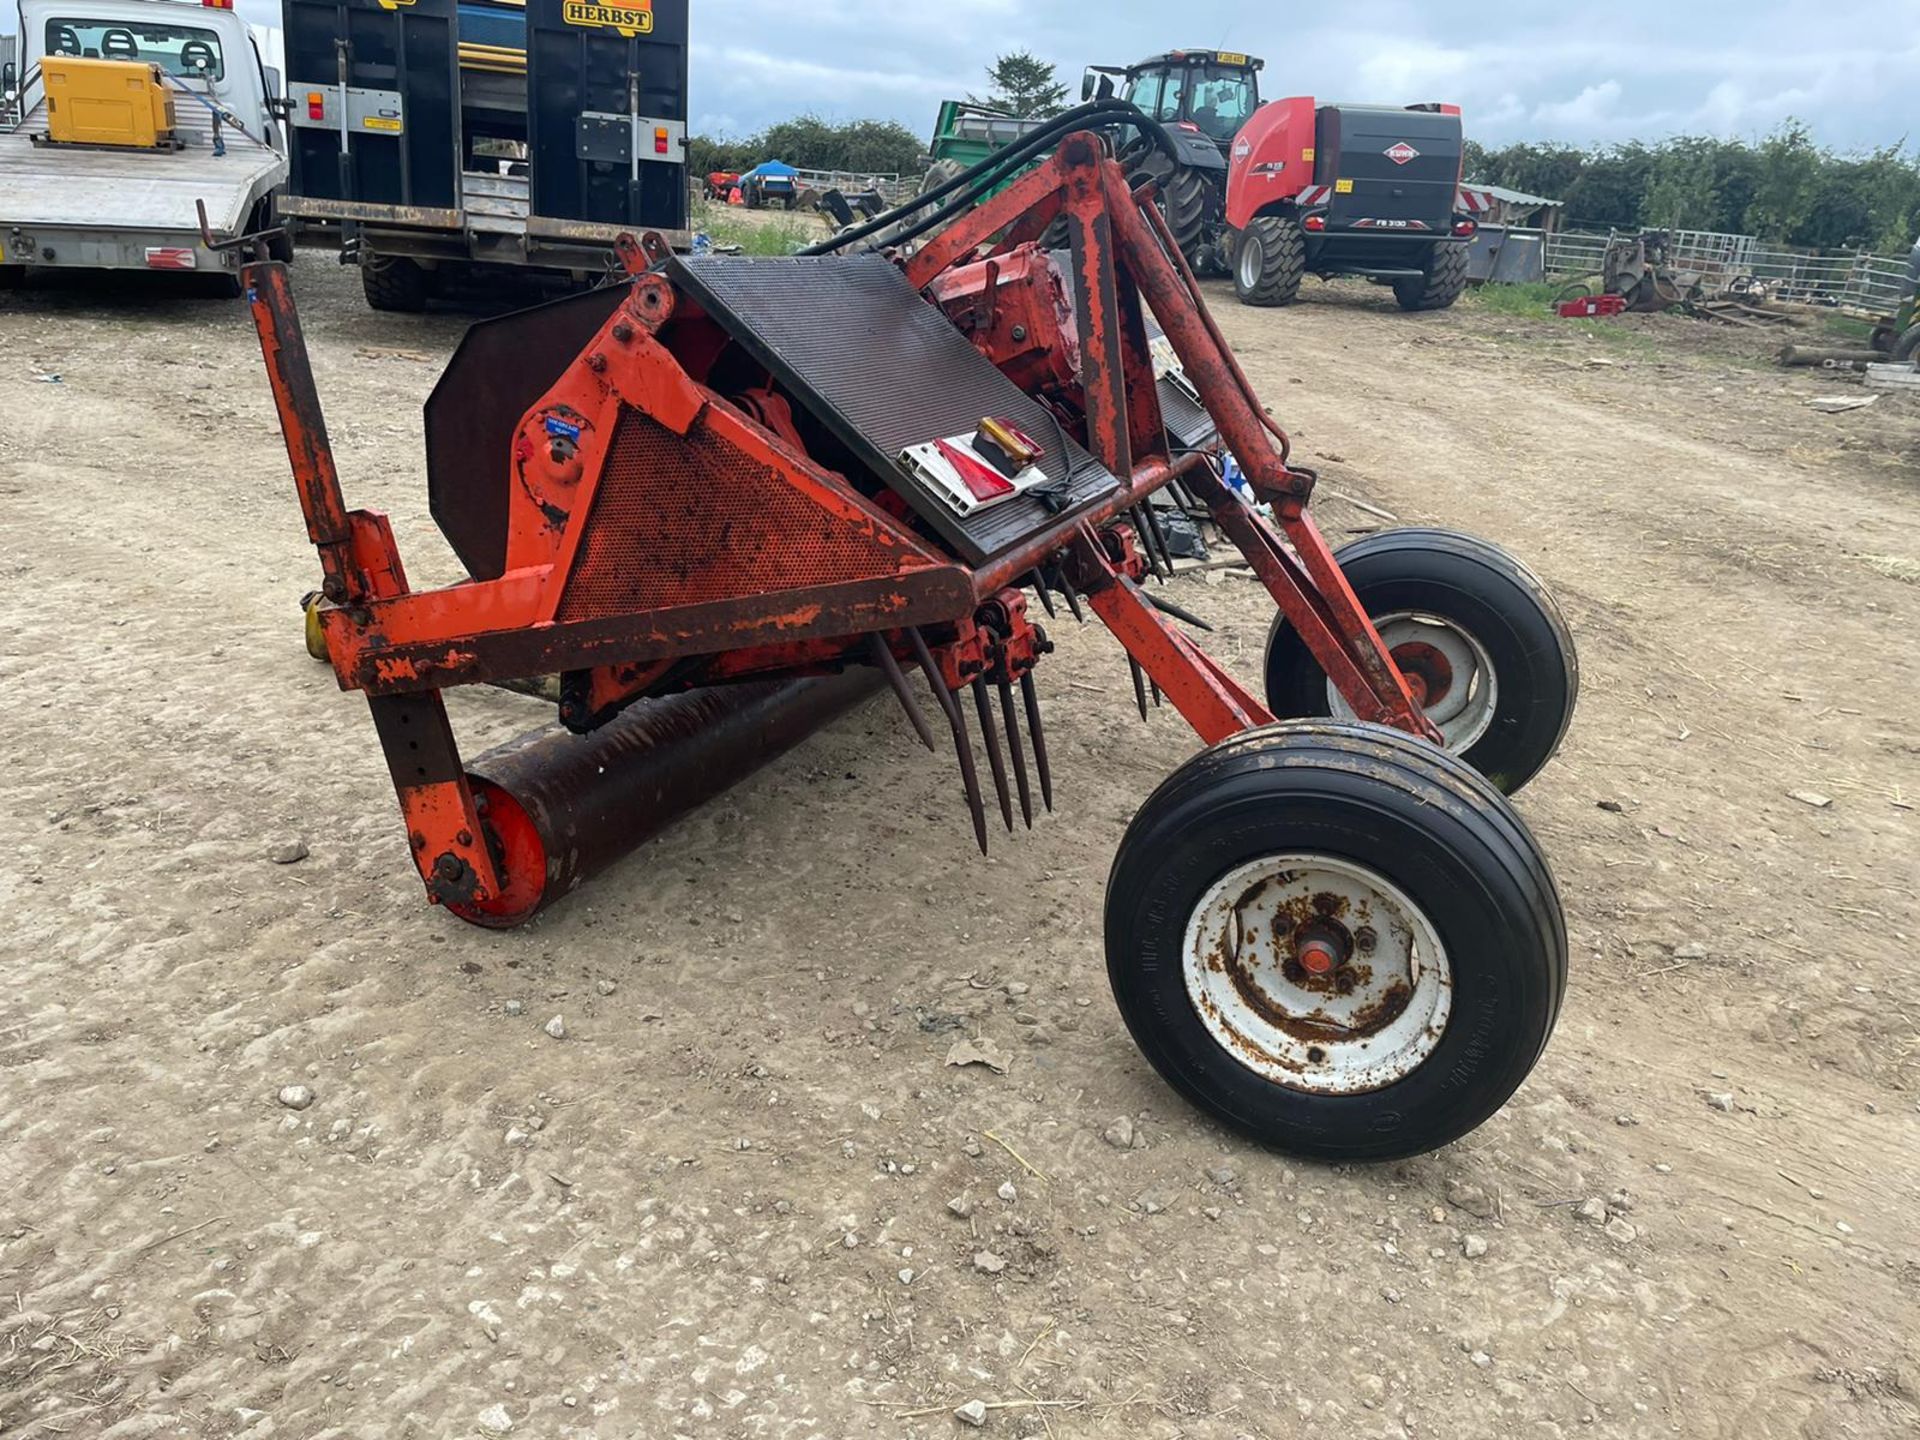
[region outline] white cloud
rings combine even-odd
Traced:
[[[1445,99],[1463,105],[1470,133],[1488,145],[1530,138],[1588,145],[1690,132],[1753,137],[1767,133],[1791,114],[1809,123],[1818,142],[1846,150],[1895,143],[1920,126],[1911,103],[1912,77],[1920,72],[1919,0],[1751,0],[1703,0],[1610,26],[1581,8],[1487,5],[1484,0],[1372,0],[1363,8],[1252,5],[1243,0],[1112,0],[1092,9],[1081,0],[971,0],[963,7],[909,0],[693,0],[692,111],[697,128],[748,132],[801,111],[897,119],[918,135],[929,131],[939,99],[981,91],[994,54],[1025,48],[1056,64],[1073,94],[1085,62],[1118,63],[1184,44],[1227,46],[1267,57],[1265,93],[1393,103]],[[273,23],[278,0],[237,0],[250,21]],[[12,28],[13,6],[0,4],[0,28]]]
[[[1561,133],[1568,130],[1594,132],[1607,128],[1622,94],[1622,87],[1618,81],[1609,79],[1599,84],[1586,86],[1571,100],[1537,104],[1531,118],[1535,124],[1550,133]]]

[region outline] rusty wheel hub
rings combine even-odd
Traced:
[[[1372,617],[1375,627],[1428,719],[1440,729],[1448,750],[1460,754],[1478,741],[1491,726],[1498,700],[1498,678],[1487,651],[1472,633],[1450,619],[1402,610]],[[1355,718],[1352,710],[1329,681],[1328,692],[1331,713],[1340,718]]]
[[[1290,1088],[1328,1094],[1360,1093],[1394,1083],[1426,1061],[1443,1033],[1450,1013],[1451,975],[1445,952],[1430,921],[1403,892],[1375,870],[1340,857],[1297,853],[1271,856],[1238,867],[1210,887],[1188,921],[1183,960],[1189,998],[1212,1036],[1247,1068]]]

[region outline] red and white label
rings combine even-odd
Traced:
[[[900,454],[901,464],[958,515],[964,517],[979,509],[1009,500],[1049,478],[1037,464],[1028,463],[1012,476],[1004,475],[975,451],[971,434],[940,438],[909,447]]]
[[[1421,152],[1405,141],[1401,141],[1386,149],[1384,155],[1398,165],[1403,165],[1418,157]]]
[[[145,250],[145,260],[148,268],[167,270],[192,270],[197,268],[197,255],[191,247],[151,247]]]

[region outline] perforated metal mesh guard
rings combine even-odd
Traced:
[[[684,438],[638,410],[624,409],[608,451],[588,526],[556,618],[564,621],[585,620],[871,578],[897,569],[898,553],[831,519],[764,466],[696,426]]]
[[[937,309],[919,297],[891,261],[871,253],[755,259],[720,257],[670,261],[671,277],[690,291],[721,326],[895,490],[969,563],[976,565],[1046,527],[1056,518],[1039,500],[1023,496],[961,518],[897,463],[907,446],[972,431],[984,416],[1008,417],[1047,449],[1041,467],[1056,481],[1066,477],[1069,508],[1076,508],[1117,488],[1116,478],[1061,431],[1039,404],[1023,393],[970,345]]]

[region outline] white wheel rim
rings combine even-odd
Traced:
[[[1258,285],[1263,262],[1262,243],[1251,235],[1244,235],[1240,241],[1238,261],[1239,277],[1242,288],[1251,290]]]
[[[1383,642],[1409,680],[1422,682],[1428,692],[1422,707],[1427,718],[1440,730],[1447,750],[1457,753],[1467,750],[1489,731],[1498,704],[1498,677],[1487,650],[1472,633],[1451,620],[1421,612],[1396,611],[1371,618]],[[1327,690],[1330,712],[1336,718],[1353,719],[1356,714],[1329,680]]]
[[[1229,1055],[1262,1077],[1292,1089],[1328,1095],[1373,1091],[1401,1080],[1429,1058],[1447,1027],[1453,986],[1448,958],[1431,921],[1402,891],[1369,867],[1343,858],[1313,853],[1283,853],[1248,862],[1227,873],[1208,890],[1190,916],[1182,952],[1187,993],[1205,1027]],[[1311,974],[1301,963],[1302,947],[1329,947],[1340,958],[1324,974]]]

